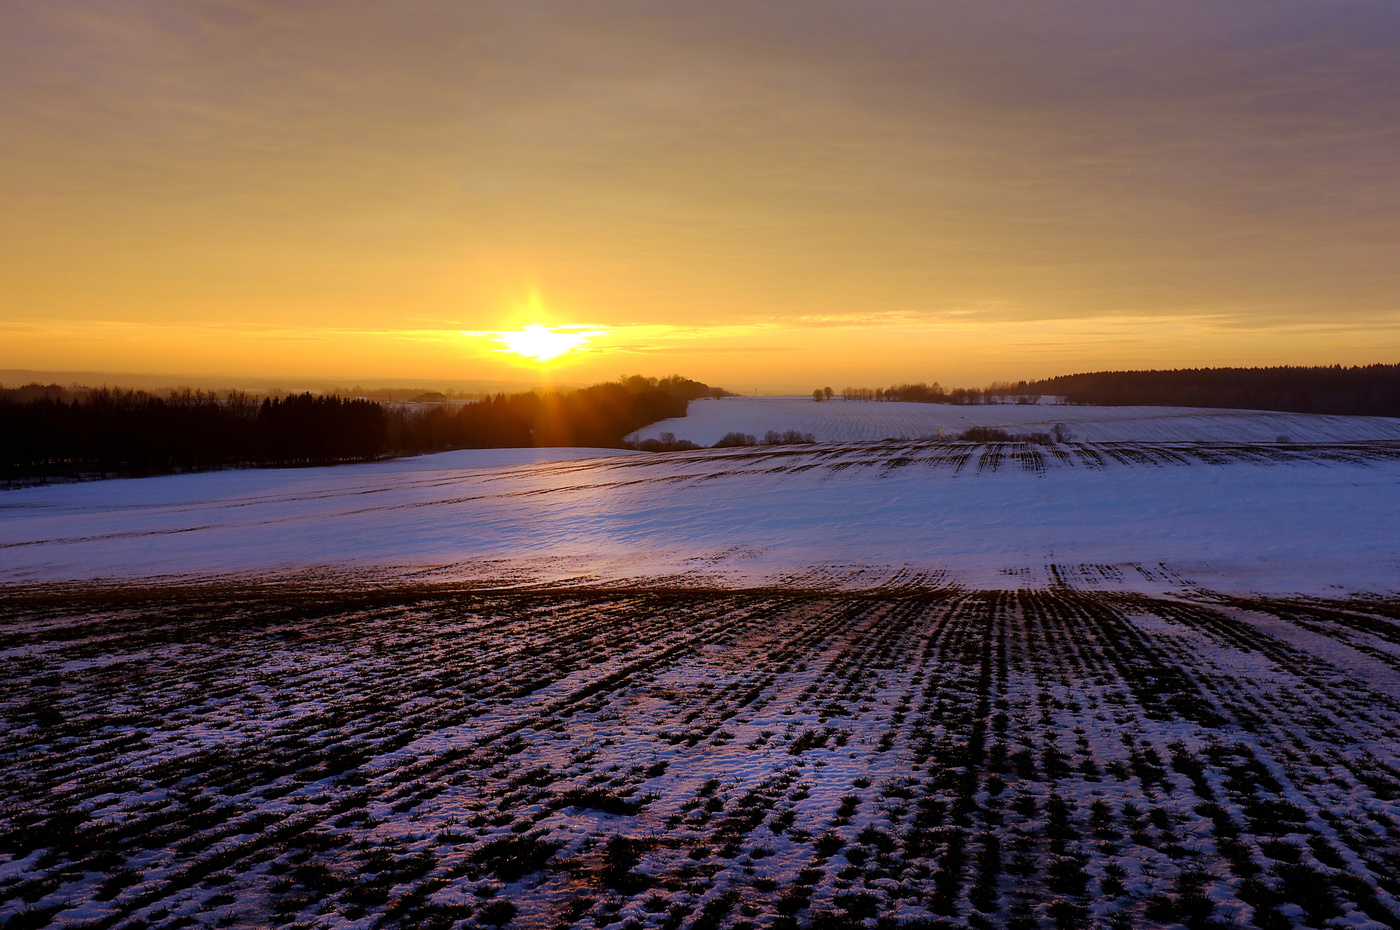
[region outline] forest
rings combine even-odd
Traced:
[[[1303,413],[1384,416],[1400,416],[1400,364],[1378,364],[1365,366],[1225,368],[1098,372],[1061,376],[1039,381],[1019,383],[1010,393],[1059,395],[1071,403],[1110,406],[1178,406],[1268,410]]]
[[[626,434],[661,419],[684,416],[689,400],[728,393],[677,375],[659,379],[634,376],[570,392],[500,394],[457,407],[381,404],[370,400],[306,394],[261,398],[235,391],[222,396],[210,392],[183,390],[162,397],[142,391],[107,388],[76,392],[56,386],[33,385],[0,391],[0,478],[8,481],[104,475],[152,474],[229,467],[318,465],[466,448],[553,446],[622,447]]]
[[[1170,406],[1245,409],[1320,414],[1400,416],[1400,364],[1377,364],[1367,366],[1218,368],[1096,372],[1057,376],[1043,380],[993,383],[985,389],[969,388],[946,389],[937,383],[898,384],[885,389],[845,387],[841,392],[842,400],[963,404],[1016,401],[1032,402],[1039,396],[1063,397],[1067,403],[1102,406]],[[814,400],[830,399],[830,395],[814,392]]]

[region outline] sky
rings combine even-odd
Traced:
[[[1397,362],[1400,352],[1400,5],[1390,2],[1055,0],[1051,2],[621,2],[289,1],[7,0],[0,8],[0,368],[420,379],[555,379],[579,384],[629,373],[685,375],[738,390],[798,390],[923,380],[961,386],[1108,368]],[[532,360],[514,331],[546,326],[551,361]]]

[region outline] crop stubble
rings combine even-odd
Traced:
[[[1176,600],[1070,590],[964,592],[922,577],[906,588],[861,592],[544,588],[241,586],[10,589],[1,609],[0,916],[11,926],[343,925],[556,927],[947,926],[1319,925],[1338,916],[1400,927],[1400,704],[1385,687],[1240,617],[1259,616],[1355,651],[1383,673],[1400,674],[1400,607],[1389,601]]]

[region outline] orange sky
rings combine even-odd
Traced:
[[[547,375],[572,382],[673,371],[743,390],[928,380],[958,385],[1110,367],[1398,361],[1400,344],[1400,14],[1392,3],[933,3],[403,2],[10,2],[0,13],[0,368],[422,379],[534,379],[541,369],[505,352],[497,333],[535,323],[582,327],[588,343],[551,364]]]

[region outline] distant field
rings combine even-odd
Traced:
[[[1380,601],[1180,600],[1060,591],[984,592],[931,588],[909,596],[647,589],[498,591],[404,585],[392,589],[240,586],[11,590],[0,606],[0,724],[6,733],[0,763],[0,916],[12,926],[643,927],[653,928],[878,927],[1400,926],[1400,602]]]
[[[524,582],[679,584],[710,587],[794,586],[845,590],[924,585],[929,578],[979,589],[1058,585],[1169,594],[1187,590],[1327,596],[1396,592],[1400,577],[1400,444],[1080,443],[1061,445],[890,442],[747,448],[672,454],[621,454],[564,449],[574,461],[540,462],[545,450],[485,450],[336,468],[236,471],[29,488],[0,493],[0,582],[241,576],[319,571],[363,578],[514,579]]]
[[[1293,442],[1335,442],[1400,439],[1400,418],[1358,417],[1172,407],[1100,407],[1053,405],[968,405],[832,401],[817,403],[809,397],[739,397],[691,402],[686,417],[658,422],[632,435],[636,439],[655,438],[664,432],[708,446],[732,430],[762,437],[767,430],[807,432],[822,442],[906,439],[952,436],[972,426],[999,427],[1011,432],[1048,432],[1055,423],[1065,423],[1076,440],[1091,442],[1147,441],[1271,442],[1282,436]]]

